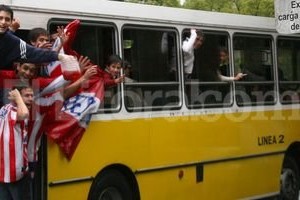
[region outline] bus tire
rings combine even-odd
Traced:
[[[105,199],[114,200],[130,200],[134,199],[133,197],[133,193],[131,189],[130,184],[126,177],[126,176],[119,171],[117,170],[111,169],[105,171],[98,176],[95,179],[90,192],[89,199],[90,200],[107,200]]]
[[[285,200],[298,200],[299,196],[300,182],[299,169],[297,164],[294,158],[290,156],[286,156],[284,160],[281,175],[281,184],[280,199]]]

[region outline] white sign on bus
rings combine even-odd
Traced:
[[[279,33],[286,34],[300,33],[300,21],[299,17],[300,9],[300,0],[276,0],[274,1],[275,5],[275,13],[276,29]]]

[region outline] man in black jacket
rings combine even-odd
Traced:
[[[59,54],[56,52],[38,48],[36,48],[30,45],[26,44],[26,42],[16,36],[8,29],[11,24],[13,19],[13,10],[8,6],[4,5],[0,5],[0,69],[12,69],[13,62],[18,61],[34,63],[45,63],[60,60],[68,59],[68,55]]]

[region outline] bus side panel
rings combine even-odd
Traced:
[[[82,183],[77,183],[66,185],[62,185],[50,187],[48,189],[48,200],[54,200],[65,199],[82,200],[87,199],[90,187],[91,182],[80,182]]]
[[[280,173],[280,169],[274,166],[281,166],[282,155],[268,157],[240,160],[204,165],[203,172],[203,181],[197,182],[196,177],[196,167],[194,166],[169,170],[164,170],[155,172],[151,172],[143,174],[138,174],[137,177],[141,191],[141,199],[146,200],[150,200],[154,199],[161,200],[168,199],[177,200],[190,199],[188,200],[205,199],[220,199],[227,200],[248,198],[261,195],[279,193],[279,182],[278,177]],[[180,179],[181,170],[184,175]]]
[[[50,144],[48,150],[48,183],[64,180],[70,180],[78,178],[95,177],[103,168],[115,164],[120,164],[126,166],[134,172],[142,172],[137,174],[139,186],[143,199],[151,199],[153,194],[156,199],[164,199],[166,195],[194,195],[204,196],[215,195],[215,188],[224,185],[224,190],[229,192],[220,193],[227,197],[236,197],[241,198],[247,195],[245,191],[234,189],[242,187],[247,189],[249,195],[257,195],[279,191],[280,170],[283,158],[283,153],[294,140],[298,133],[296,120],[283,121],[278,118],[292,115],[292,111],[275,111],[264,112],[257,112],[214,115],[182,116],[126,120],[92,121],[81,141],[71,161],[67,160],[54,144]],[[203,164],[203,182],[195,183],[196,175],[195,168],[196,164]],[[60,195],[58,187],[63,186],[56,186],[48,190],[50,200]],[[181,180],[177,179],[181,166],[191,166],[187,168],[183,167],[186,176]],[[69,191],[76,190],[79,183],[68,183]],[[150,187],[158,191],[154,194],[146,192]],[[246,116],[240,123],[232,119],[241,119],[241,114]],[[74,194],[71,199],[83,199]],[[158,172],[146,172],[158,168]],[[281,135],[284,140],[279,141]],[[83,189],[87,191],[86,184]],[[176,189],[170,194],[172,188]],[[273,117],[277,118],[269,121]],[[65,192],[70,196],[70,192]]]

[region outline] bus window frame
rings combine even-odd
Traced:
[[[287,86],[296,85],[294,89],[284,91],[284,93],[287,92],[291,92],[290,94],[292,95],[298,92],[293,90],[296,90],[300,87],[300,76],[298,80],[279,80],[281,79],[279,73],[281,72],[279,72],[281,68],[279,59],[279,51],[280,43],[279,45],[280,40],[295,42],[296,41],[300,42],[300,40],[298,37],[288,36],[279,35],[276,39],[276,44],[277,50],[276,48],[277,54],[277,61],[278,85],[278,91],[279,99],[280,103],[284,105],[291,104],[298,104],[300,103],[299,92],[298,95],[298,100],[293,99],[289,100],[291,101],[285,100],[284,101],[281,93],[281,89],[280,89],[283,85]],[[292,66],[293,69],[297,69],[297,66]],[[294,71],[291,72],[294,74]],[[300,48],[299,49],[300,51]],[[282,72],[283,74],[283,71]]]
[[[119,37],[118,39],[119,32],[116,24],[110,21],[111,22],[101,21],[81,20],[80,19],[80,23],[79,27],[82,26],[91,26],[98,29],[102,27],[107,28],[111,28],[112,30],[112,44],[111,49],[112,47],[113,54],[119,54]],[[105,105],[101,103],[101,105],[97,112],[98,113],[116,113],[120,111],[122,107],[121,86],[119,85],[117,86],[116,87],[116,92],[114,92],[114,98],[116,93],[117,94],[116,107],[110,108],[105,108]],[[47,24],[48,30],[50,30],[50,26],[53,24],[62,24],[66,25],[70,22],[74,20],[75,19],[61,18],[50,18]],[[98,56],[96,63],[94,63],[103,70],[105,69],[105,64],[106,60],[104,59],[101,64]],[[109,94],[112,90],[106,90],[105,88],[104,103],[105,101],[105,96],[112,96]],[[99,51],[97,51],[96,55],[100,55]],[[95,42],[99,44],[99,41]],[[95,49],[98,50],[98,48]]]
[[[271,61],[270,70],[272,78],[272,80],[256,81],[246,81],[242,80],[240,81],[236,81],[234,87],[235,94],[234,98],[236,103],[238,107],[257,106],[272,106],[276,104],[278,100],[277,83],[276,85],[277,77],[275,72],[277,69],[276,63],[274,60],[275,50],[275,46],[274,48],[275,42],[274,37],[270,34],[256,33],[252,33],[246,32],[248,33],[240,32],[235,32],[232,37],[233,61],[233,69],[235,70],[241,68],[235,64],[235,53],[236,49],[234,44],[237,37],[244,38],[248,38],[246,39],[252,38],[259,39],[270,40],[270,49]],[[238,100],[238,91],[240,91],[236,88],[239,86],[243,86],[244,85],[268,85],[273,86],[273,100],[271,101],[266,101],[264,98],[264,101],[259,101],[255,102],[251,100],[249,102],[245,102],[239,103]],[[245,76],[248,77],[248,74]]]
[[[230,107],[234,104],[233,91],[233,83],[231,82],[227,82],[219,80],[217,81],[199,81],[199,77],[198,80],[194,79],[190,81],[183,80],[184,89],[185,103],[186,107],[189,109],[196,109],[215,108],[226,107]],[[231,98],[227,101],[229,102],[213,103],[204,103],[206,102],[199,104],[189,104],[189,101],[186,93],[187,91],[186,86],[189,86],[187,85],[192,86],[194,85],[199,86],[207,86],[211,85],[212,86],[229,85],[228,90],[230,97]],[[204,29],[201,27],[195,27],[203,31],[205,39],[204,42],[205,44],[206,36],[209,35],[217,37],[225,37],[224,40],[226,47],[228,51],[229,61],[229,65],[228,67],[230,76],[232,76],[233,70],[233,61],[231,55],[231,38],[229,32],[225,30],[214,30]],[[181,43],[182,43],[184,39],[184,35],[186,35],[189,31],[191,29],[186,27],[182,29],[182,39]],[[183,62],[184,62],[184,58],[183,53],[181,48]],[[195,66],[193,71],[195,71],[196,66]],[[222,45],[220,44],[217,46],[219,47]],[[182,62],[182,66],[184,65]]]
[[[176,69],[177,81],[159,81],[161,82],[155,81],[138,81],[130,83],[123,82],[123,99],[125,109],[129,112],[141,112],[154,111],[177,110],[181,109],[183,103],[181,77],[181,67],[179,59],[180,54],[179,47],[180,47],[179,42],[179,31],[174,27],[161,26],[153,25],[145,25],[126,23],[122,25],[121,32],[121,47],[122,51],[123,59],[126,60],[124,50],[124,40],[125,42],[124,35],[124,30],[135,31],[145,31],[143,30],[155,31],[163,33],[166,32],[170,32],[174,33],[175,39],[175,44],[174,42],[175,47],[176,57]],[[126,88],[135,87],[140,88],[150,86],[163,86],[161,85],[168,86],[177,86],[177,94],[176,98],[178,98],[178,103],[175,105],[160,105],[156,106],[150,105],[143,105],[134,107],[134,105],[132,108],[126,105],[126,98],[125,100],[126,92]],[[144,97],[141,97],[142,102]]]

